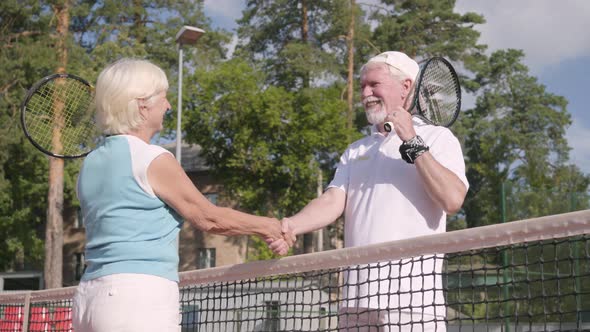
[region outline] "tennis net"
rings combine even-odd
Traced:
[[[590,210],[576,212],[531,219],[361,247],[349,248],[181,273],[181,331],[498,331],[590,331]],[[69,331],[71,316],[71,296],[76,288],[71,287],[58,290],[14,293],[0,296],[0,331],[28,330],[41,332],[45,322],[52,331]]]

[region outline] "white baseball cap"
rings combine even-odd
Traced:
[[[415,80],[419,72],[419,66],[416,61],[409,57],[404,53],[396,51],[388,51],[375,56],[368,61],[367,64],[372,63],[384,63],[388,65],[397,69],[403,73],[407,75],[413,80]]]

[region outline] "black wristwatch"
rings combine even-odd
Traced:
[[[421,155],[427,151],[429,151],[429,147],[425,143],[423,139],[417,135],[409,140],[403,142],[400,146],[399,151],[403,160],[410,164],[414,164],[414,161]]]

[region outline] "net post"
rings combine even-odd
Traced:
[[[30,307],[31,293],[32,292],[28,291],[25,294],[24,300],[23,315],[23,322],[22,331],[28,331],[29,325]]]
[[[574,244],[574,251],[573,255],[574,265],[574,278],[575,292],[574,290],[576,305],[576,324],[579,329],[582,323],[582,287],[580,277],[581,273],[580,268],[580,241],[576,240]],[[576,207],[576,192],[569,192],[570,200],[570,207],[569,212],[575,211]]]
[[[505,330],[506,332],[510,332],[510,321],[508,313],[509,309],[509,305],[508,278],[507,274],[508,264],[508,246],[502,251],[503,273],[503,282],[502,291],[504,303],[504,307],[503,310]],[[502,181],[501,186],[501,220],[503,224],[507,222],[505,187],[505,181]]]
[[[582,320],[582,285],[580,279],[581,272],[580,269],[580,242],[582,239],[581,237],[580,240],[576,240],[574,244],[574,278],[575,289],[576,311],[576,323],[578,328],[581,327],[583,321]]]

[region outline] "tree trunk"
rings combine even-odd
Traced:
[[[348,142],[351,143],[350,133],[353,127],[354,109],[353,99],[354,89],[354,48],[355,6],[355,0],[350,0],[350,20],[348,33],[347,37],[348,59],[348,66],[347,89],[347,101],[348,105],[347,122],[347,127],[349,131],[348,138]]]
[[[45,289],[63,287],[63,205],[64,199],[63,195],[64,183],[64,159],[49,157],[49,184],[45,248],[44,279]],[[66,68],[68,57],[66,39],[69,28],[69,1],[65,1],[63,4],[54,6],[53,8],[57,22],[57,37],[56,52],[58,56],[58,64],[57,73],[64,73]],[[54,103],[54,111],[52,143],[54,151],[61,151],[61,126],[63,126],[63,117],[60,115],[63,110],[63,105],[58,101]]]
[[[133,3],[134,12],[133,17],[134,25],[134,29],[131,30],[132,36],[134,33],[137,42],[141,44],[146,43],[146,25],[144,21],[144,17],[142,17],[141,12],[143,5],[141,0],[134,0]]]
[[[308,10],[307,1],[305,0],[301,0],[302,8],[302,19],[301,34],[302,42],[307,45],[309,32],[308,14]],[[303,80],[302,84],[303,88],[309,88],[310,86],[310,77],[309,72],[303,74],[302,80]]]

